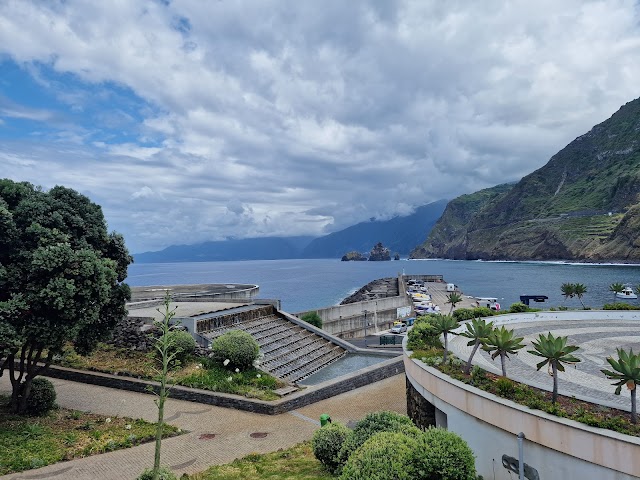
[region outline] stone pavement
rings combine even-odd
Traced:
[[[565,372],[559,372],[558,393],[563,395],[625,410],[630,411],[630,393],[625,387],[619,396],[614,394],[615,388],[600,370],[604,368],[611,369],[606,359],[609,355],[617,359],[616,348],[621,347],[627,350],[632,347],[635,353],[640,351],[640,333],[637,320],[566,320],[530,322],[506,325],[514,329],[517,337],[524,337],[525,348],[520,350],[517,355],[511,355],[506,365],[507,377],[548,391],[552,391],[553,381],[545,366],[538,372],[535,365],[544,359],[531,354],[526,350],[533,350],[532,341],[537,339],[539,334],[546,334],[551,331],[554,336],[569,336],[569,345],[579,345],[580,349],[573,354],[582,361],[572,366],[565,366]],[[466,345],[469,339],[457,335],[449,340],[450,350],[459,358],[466,362],[473,348]],[[486,352],[479,350],[472,362],[491,372],[501,374],[499,356],[494,362]]]
[[[359,420],[370,411],[391,410],[406,414],[405,375],[401,374],[281,415],[269,416],[178,400],[169,398],[165,406],[165,421],[190,433],[162,441],[162,464],[171,467],[177,475],[205,470],[209,465],[224,464],[252,453],[264,453],[290,447],[311,437],[318,426],[321,413],[328,413],[332,419],[346,424]],[[154,446],[153,442],[136,447],[51,465],[43,468],[2,476],[1,480],[17,479],[88,480],[119,480],[134,479],[146,468],[153,465]],[[154,421],[158,418],[154,402],[155,396],[56,379],[51,379],[55,386],[59,403],[62,407],[113,416],[124,416]],[[5,377],[0,380],[0,392],[6,393],[10,384]]]

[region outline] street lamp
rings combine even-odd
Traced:
[[[364,313],[364,331],[365,343],[365,347],[367,347],[367,314],[368,312],[365,308]]]

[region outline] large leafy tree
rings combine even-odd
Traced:
[[[501,360],[502,375],[506,378],[506,360],[510,354],[517,354],[518,350],[526,346],[522,343],[525,337],[514,337],[514,330],[507,330],[503,325],[499,328],[494,328],[488,335],[484,341],[482,348],[490,354],[493,360],[499,356]]]
[[[15,412],[24,412],[33,379],[48,368],[54,355],[60,353],[65,342],[73,342],[79,352],[86,353],[92,350],[98,342],[106,338],[117,321],[126,314],[125,303],[130,297],[130,289],[124,282],[131,259],[121,235],[107,232],[107,226],[101,208],[86,197],[68,188],[57,186],[47,192],[28,183],[19,183],[3,178],[0,182],[0,359],[0,376],[8,371],[12,387],[11,405]]]
[[[493,322],[489,322],[487,323],[485,319],[474,319],[466,323],[466,331],[459,334],[470,339],[466,346],[473,346],[473,348],[464,370],[466,374],[470,373],[473,358],[478,349],[483,343],[493,329]]]
[[[540,370],[543,366],[548,365],[550,375],[553,377],[553,384],[552,403],[556,404],[558,393],[558,372],[565,372],[564,364],[573,364],[581,361],[571,354],[580,348],[576,346],[567,345],[568,337],[555,337],[548,331],[548,335],[540,334],[538,340],[532,342],[534,350],[527,350],[530,353],[545,359],[537,364],[537,370]]]
[[[620,395],[623,384],[630,390],[631,400],[631,422],[637,424],[637,415],[636,398],[637,386],[640,381],[640,354],[634,354],[632,349],[627,352],[621,348],[617,348],[618,360],[611,357],[606,359],[613,369],[613,370],[602,369],[601,371],[608,379],[617,381],[613,385],[617,387],[614,393]]]

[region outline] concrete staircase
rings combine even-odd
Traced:
[[[274,314],[270,314],[259,318],[240,322],[210,330],[200,334],[211,341],[231,330],[242,330],[252,335],[259,345],[263,358],[260,368],[274,376],[292,384],[298,382],[347,354],[345,349],[332,343],[318,335]]]

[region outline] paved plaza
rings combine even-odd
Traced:
[[[388,410],[406,413],[405,376],[401,374],[281,415],[271,416],[178,400],[169,398],[165,407],[165,418],[167,422],[190,433],[162,441],[162,463],[171,467],[177,475],[205,470],[209,465],[224,464],[252,453],[264,453],[288,448],[302,441],[309,440],[318,427],[320,414],[328,413],[334,421],[352,424],[370,412]],[[134,479],[146,468],[153,465],[154,446],[153,442],[139,446],[52,465],[38,469],[0,477],[3,480],[15,479],[90,480],[121,480]],[[51,379],[55,386],[59,403],[62,407],[113,416],[124,416],[154,421],[158,418],[154,402],[156,396],[55,379]],[[6,376],[0,379],[0,392],[7,393],[10,389]]]
[[[614,395],[615,387],[601,372],[602,368],[611,368],[606,359],[609,355],[617,359],[616,348],[621,347],[627,350],[632,347],[635,353],[640,352],[640,326],[639,321],[602,319],[604,320],[564,320],[518,323],[506,325],[507,329],[514,329],[517,337],[524,337],[524,342],[527,346],[516,355],[511,355],[507,363],[507,377],[547,390],[551,390],[553,382],[545,366],[538,372],[535,365],[544,359],[526,352],[533,349],[532,343],[541,334],[552,332],[554,336],[569,336],[568,344],[581,346],[574,354],[582,361],[573,366],[566,366],[566,371],[559,373],[559,394],[630,411],[630,394],[624,387],[620,396]],[[449,342],[451,351],[459,358],[466,361],[471,353],[472,347],[467,347],[468,338],[453,335]],[[486,352],[479,350],[474,359],[474,363],[491,372],[501,374],[499,356],[494,362]]]

